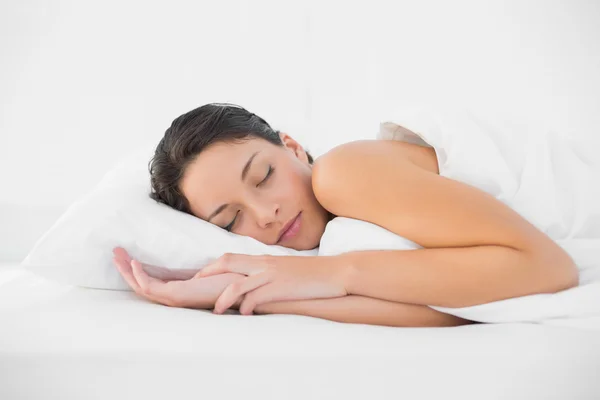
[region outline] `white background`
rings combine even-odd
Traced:
[[[323,1],[81,1],[3,0],[0,9],[0,261],[18,261],[74,200],[91,189],[117,161],[145,143],[157,143],[174,117],[208,102],[234,102],[265,118],[274,128],[289,132],[317,156],[337,144],[355,139],[375,137],[380,116],[399,106],[441,101],[512,111],[539,120],[583,142],[597,143],[600,132],[600,2],[596,1]]]

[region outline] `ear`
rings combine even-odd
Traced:
[[[288,134],[284,132],[279,133],[280,138],[284,145],[289,151],[293,152],[296,157],[300,159],[303,163],[309,164],[308,156],[307,156],[306,152],[301,145]]]

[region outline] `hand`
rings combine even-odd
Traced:
[[[173,280],[187,280],[193,278],[196,273],[200,271],[200,268],[192,269],[170,269],[163,267],[156,266],[144,263],[139,263],[142,265],[142,269],[149,275],[165,282]],[[120,247],[112,249],[114,254],[113,261],[116,263],[124,263],[130,266],[132,259],[126,250]]]
[[[181,270],[174,270],[141,263],[136,260],[132,260],[127,251],[122,248],[115,248],[113,262],[125,280],[135,293],[148,300],[169,306],[178,307],[207,309],[213,307],[217,299],[226,287],[235,282],[244,279],[243,275],[232,273],[221,274],[205,278],[193,278],[199,269]]]
[[[344,286],[344,267],[336,256],[257,256],[227,253],[212,263],[204,267],[194,276],[199,277],[210,277],[229,272],[245,275],[247,277],[229,285],[218,298],[215,304],[214,313],[221,313],[237,301],[241,301],[239,312],[244,315],[251,315],[256,306],[266,303],[285,300],[302,300],[320,298],[329,298],[345,296],[347,292]]]

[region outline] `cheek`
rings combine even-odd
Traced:
[[[282,182],[278,186],[279,190],[281,190],[281,194],[288,199],[297,201],[301,199],[309,198],[312,191],[312,183],[310,175],[294,170],[289,172],[286,176],[282,177]]]

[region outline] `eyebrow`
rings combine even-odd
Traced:
[[[258,152],[253,153],[246,163],[242,171],[241,176],[241,181],[245,181],[253,160],[255,157],[260,151],[256,151]],[[224,204],[220,206],[212,213],[211,213],[207,220],[208,222],[215,217],[225,209],[230,204]]]

